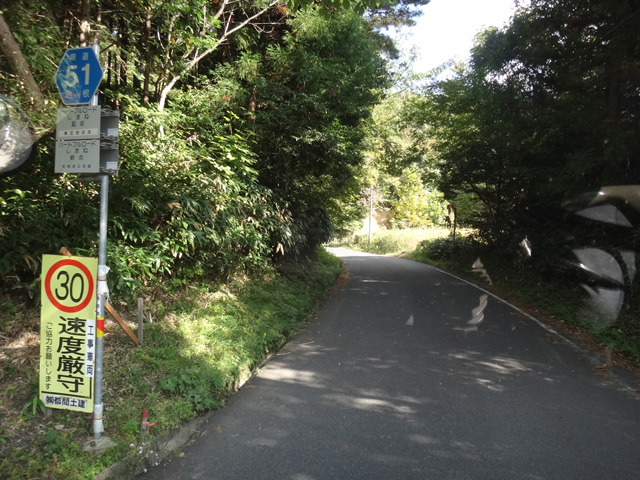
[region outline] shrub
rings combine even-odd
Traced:
[[[473,241],[466,237],[457,237],[454,239],[450,237],[424,240],[418,245],[418,252],[433,260],[449,260],[460,255],[463,251],[467,250],[473,246]]]

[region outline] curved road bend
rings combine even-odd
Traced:
[[[213,417],[202,436],[175,458],[141,476],[148,479],[272,479],[295,480],[348,479],[640,479],[640,403],[636,392],[594,373],[589,356],[512,308],[467,283],[422,264],[396,258],[332,249],[344,262],[350,276],[328,300],[318,316]]]

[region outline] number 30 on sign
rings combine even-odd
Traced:
[[[95,304],[95,291],[94,286],[97,267],[97,259],[79,257],[43,256],[43,286],[47,301],[56,309],[65,313],[75,313],[84,312],[91,303]],[[93,312],[89,311],[83,316],[95,314],[95,305]],[[46,259],[54,262],[50,265],[45,264]]]
[[[40,394],[40,398],[47,407],[91,412],[93,408],[93,384],[96,324],[96,285],[97,259],[93,258],[45,255],[42,260],[41,317]]]

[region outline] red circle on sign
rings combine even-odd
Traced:
[[[48,298],[55,308],[66,313],[75,313],[80,311],[87,307],[91,301],[93,294],[94,287],[93,278],[90,271],[85,265],[78,261],[73,259],[65,259],[54,263],[47,273],[45,279],[45,291]],[[60,303],[53,295],[51,288],[51,279],[56,271],[65,266],[73,266],[81,270],[87,278],[88,282],[88,293],[85,299],[80,303],[74,306],[66,306]]]

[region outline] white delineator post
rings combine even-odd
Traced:
[[[372,237],[372,225],[373,205],[373,186],[371,186],[370,189],[370,202],[369,223],[369,235],[368,244],[371,245]]]

